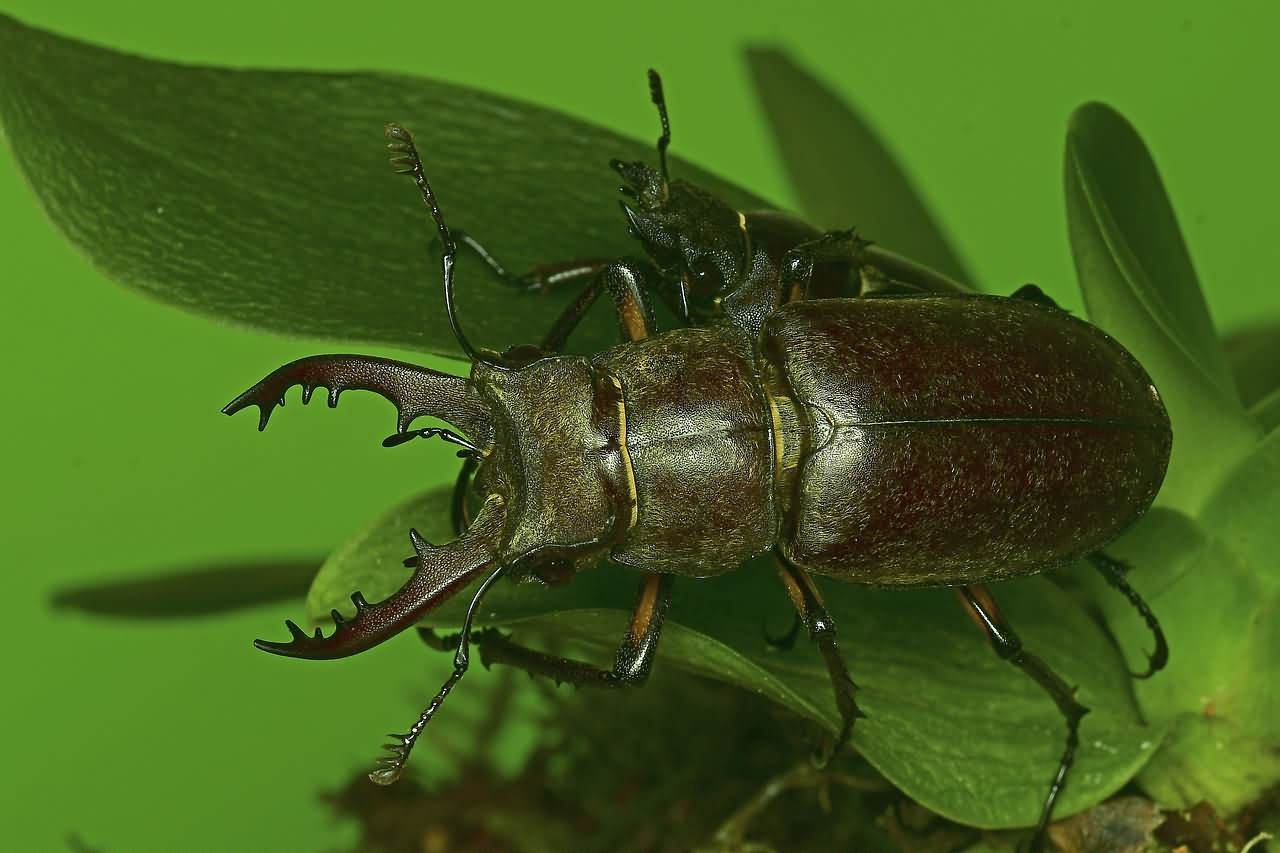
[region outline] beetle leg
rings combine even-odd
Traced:
[[[873,271],[892,284],[898,295],[923,293],[946,294],[964,293],[970,291],[965,286],[938,271],[875,244],[863,247],[861,271]],[[871,283],[873,295],[890,295],[883,290],[876,288],[866,275],[862,275],[862,286],[865,292]]]
[[[563,350],[569,334],[575,329],[602,291],[607,291],[613,301],[620,329],[625,339],[631,341],[639,340],[656,333],[656,326],[651,301],[648,294],[648,282],[658,274],[648,263],[627,258],[610,262],[598,269],[586,286],[560,316],[544,338],[541,346],[547,352],[559,352]]]
[[[613,301],[621,331],[628,341],[637,341],[653,335],[657,330],[652,305],[646,285],[646,273],[652,273],[650,265],[630,259],[622,259],[611,264],[601,272],[600,276]]]
[[[601,273],[613,263],[614,259],[594,258],[578,259],[540,264],[524,274],[517,275],[510,272],[481,244],[468,234],[456,231],[452,233],[456,241],[470,249],[500,278],[509,284],[525,289],[537,289],[544,293],[554,286],[585,281],[587,282],[545,335],[538,348],[545,353],[558,353],[562,351],[568,336],[576,328],[600,294],[602,286]]]
[[[780,274],[783,300],[788,302],[814,298],[811,289],[815,265],[820,262],[847,264],[858,275],[858,297],[917,295],[931,293],[953,294],[967,292],[963,285],[934,270],[860,238],[851,230],[828,232],[820,237],[793,247],[784,257]],[[824,297],[843,295],[827,293]]]
[[[653,313],[648,296],[648,280],[661,278],[649,263],[635,259],[612,259],[590,258],[540,264],[523,275],[512,274],[484,247],[467,233],[454,231],[453,235],[456,241],[472,250],[498,277],[515,286],[546,291],[553,286],[585,280],[587,282],[545,335],[539,347],[543,352],[558,353],[563,350],[568,337],[583,319],[602,291],[607,290],[613,298],[622,330],[627,340],[636,340],[654,333]],[[636,334],[643,326],[644,334]]]
[[[591,278],[612,262],[613,258],[585,258],[539,264],[523,274],[510,273],[481,243],[464,231],[453,230],[452,234],[456,242],[467,247],[489,267],[497,276],[510,285],[524,289],[546,292],[554,287]]]
[[[1127,597],[1130,602],[1144,619],[1154,636],[1156,648],[1148,657],[1148,667],[1143,673],[1131,673],[1135,678],[1146,679],[1165,667],[1168,660],[1168,646],[1162,630],[1156,617],[1144,600],[1124,579],[1129,565],[1100,551],[1088,555],[1087,559],[1093,564],[1110,584]]]
[[[530,673],[553,679],[558,684],[566,682],[578,686],[619,687],[641,685],[647,680],[656,652],[669,601],[674,575],[647,572],[638,590],[629,627],[616,653],[613,668],[608,671],[589,663],[544,653],[513,642],[499,631],[488,630],[474,634],[473,639],[479,649],[481,662],[487,667],[494,662],[516,666]],[[440,639],[428,629],[418,629],[425,643],[435,648],[450,648],[453,638]]]
[[[625,258],[608,263],[596,270],[590,281],[560,316],[544,337],[540,347],[543,352],[557,353],[563,350],[568,337],[581,321],[602,291],[607,291],[613,301],[620,329],[626,340],[633,341],[649,337],[657,331],[648,291],[649,281],[658,279],[657,272],[647,263],[635,259]]]
[[[936,273],[887,253],[872,253],[872,243],[857,236],[853,229],[828,232],[816,239],[799,244],[788,251],[784,257],[780,274],[781,294],[786,302],[843,295],[827,293],[816,297],[812,290],[815,266],[821,262],[846,265],[857,275],[859,297],[916,295],[934,290],[949,292],[955,290],[935,281]]]
[[[1023,649],[1019,638],[1005,621],[994,600],[984,585],[956,586],[955,591],[972,620],[983,630],[996,654],[1019,668],[1041,686],[1055,702],[1067,723],[1068,732],[1065,749],[1045,800],[1031,845],[1032,852],[1042,850],[1046,828],[1050,820],[1055,802],[1063,787],[1077,747],[1080,719],[1090,710],[1075,700],[1075,688],[1071,687],[1039,658]]]
[[[856,685],[852,680],[836,642],[836,626],[811,578],[801,569],[792,563],[775,546],[774,553],[777,570],[791,600],[812,641],[818,648],[826,664],[833,687],[837,706],[841,716],[841,727],[830,747],[821,757],[823,763],[834,757],[847,741],[857,718],[865,717],[855,702]]]
[[[862,267],[861,253],[871,243],[856,236],[853,229],[841,231],[830,231],[818,238],[801,243],[786,252],[781,265],[780,280],[783,301],[788,302],[808,299],[815,266],[819,261],[834,261],[850,264],[857,268]]]

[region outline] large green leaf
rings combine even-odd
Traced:
[[[1280,432],[1274,432],[1220,482],[1198,518],[1199,538],[1177,556],[1177,581],[1157,591],[1152,600],[1168,631],[1172,650],[1168,671],[1136,687],[1138,700],[1149,720],[1173,723],[1172,737],[1138,779],[1161,803],[1185,807],[1207,799],[1224,814],[1237,811],[1280,781],[1280,636],[1280,529],[1274,521],[1280,514]],[[1144,553],[1141,537],[1130,544],[1135,554]],[[1121,644],[1132,638],[1132,630],[1120,634]]]
[[[1280,516],[1280,435],[1263,436],[1279,419],[1275,398],[1261,395],[1275,372],[1264,360],[1237,357],[1235,378],[1216,338],[1178,226],[1153,162],[1133,128],[1109,107],[1089,103],[1074,114],[1067,139],[1066,186],[1070,233],[1080,281],[1092,319],[1117,336],[1151,372],[1171,415],[1175,444],[1167,480],[1149,517],[1111,550],[1136,567],[1129,579],[1152,606],[1168,635],[1171,652],[1169,668],[1135,688],[1145,720],[1173,726],[1171,738],[1139,776],[1141,783],[1166,806],[1187,806],[1206,798],[1222,813],[1233,813],[1280,779],[1280,718],[1275,713],[1280,660],[1279,537],[1274,520]],[[1096,578],[1087,579],[1122,649],[1138,649],[1145,631],[1119,596],[1107,596]],[[1237,392],[1237,381],[1257,403],[1246,413]]]
[[[1244,411],[1160,177],[1136,131],[1117,113],[1105,105],[1093,103],[1079,107],[1070,121],[1066,144],[1065,173],[1069,233],[1077,271],[1091,320],[1118,338],[1147,368],[1164,398],[1175,427],[1175,443],[1161,502],[1192,513],[1209,492],[1216,474],[1233,467],[1260,437],[1260,430]]]
[[[437,81],[391,74],[257,71],[182,65],[139,58],[49,34],[0,15],[0,119],[13,152],[53,222],[108,276],[180,308],[275,332],[379,342],[453,356],[458,351],[443,312],[439,266],[427,250],[435,230],[412,183],[391,173],[382,136],[384,122],[399,121],[414,133],[450,226],[469,230],[514,272],[557,259],[622,255],[637,251],[617,206],[617,174],[608,168],[609,158],[652,159],[653,148],[555,111]],[[495,347],[534,342],[528,330],[548,329],[572,294],[517,293],[465,253],[459,263],[459,308],[473,341]],[[676,161],[678,173],[743,208],[767,207],[762,200],[690,164]],[[585,352],[616,342],[616,326],[604,305],[573,344]],[[636,79],[636,110],[652,110],[642,79]]]
[[[831,582],[823,585],[868,718],[857,723],[853,744],[909,795],[944,815],[979,826],[1012,826],[1033,823],[1062,748],[1065,727],[1052,702],[1034,683],[994,656],[947,590],[903,591],[875,590]],[[766,620],[778,630],[790,620],[789,603],[769,561],[756,561],[717,579],[677,581],[658,666],[672,665],[757,692],[833,730],[838,720],[825,667],[814,649],[802,646],[784,654],[771,649],[762,635]],[[1126,783],[1153,752],[1161,733],[1140,723],[1131,696],[1129,676],[1110,639],[1064,592],[1042,578],[997,585],[994,591],[1026,643],[1078,689],[1081,700],[1092,709],[1082,725],[1082,746],[1059,814],[1091,805]],[[604,663],[623,635],[638,575],[607,563],[583,573],[564,588],[502,584],[489,594],[481,611],[484,624],[513,626],[517,638],[548,635],[582,641],[599,649]],[[434,542],[449,539],[448,489],[441,489],[410,500],[382,516],[332,556],[318,576],[308,599],[308,614],[323,623],[332,607],[351,614],[350,593],[358,589],[371,601],[392,593],[409,573],[401,561],[412,552],[406,530],[413,525]],[[471,597],[464,591],[428,617],[431,625],[456,626]]]

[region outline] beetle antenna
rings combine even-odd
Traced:
[[[469,666],[469,640],[474,616],[484,596],[492,586],[510,567],[506,564],[502,564],[485,578],[471,601],[464,620],[454,661],[454,670],[408,732],[403,734],[388,734],[394,741],[383,746],[391,754],[378,759],[378,769],[368,774],[369,779],[379,785],[390,785],[400,777],[414,744],[452,689],[465,674]]]
[[[395,165],[399,174],[407,174],[413,177],[438,228],[443,251],[442,264],[446,311],[453,332],[460,347],[472,363],[479,361],[503,371],[510,369],[482,355],[470,343],[462,331],[457,318],[453,293],[453,273],[457,252],[456,245],[444,220],[411,136],[403,126],[395,123],[387,123],[383,131],[390,141],[387,146],[388,150],[397,155],[390,161]]]
[[[660,76],[654,69],[649,69],[648,76],[652,100],[658,110],[662,129],[662,133],[657,142],[661,172],[663,179],[664,198],[666,196],[669,179],[667,152],[671,139],[669,120]]]

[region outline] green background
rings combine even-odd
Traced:
[[[100,277],[48,224],[9,157],[0,157],[0,203],[3,207],[4,473],[7,613],[6,790],[0,793],[1,845],[15,850],[65,850],[68,833],[104,850],[335,850],[355,837],[352,826],[334,822],[315,796],[367,765],[382,733],[402,727],[438,684],[408,637],[353,660],[313,664],[271,658],[250,648],[253,636],[283,637],[282,618],[301,616],[301,601],[215,618],[126,624],[51,611],[52,590],[96,579],[139,576],[251,557],[320,556],[383,509],[453,469],[445,450],[387,452],[377,445],[391,423],[385,403],[352,397],[337,414],[318,407],[258,435],[248,421],[218,416],[221,405],[276,364],[329,347],[226,328],[145,301]],[[642,70],[653,65],[664,74],[677,151],[785,206],[792,202],[740,55],[743,42],[776,42],[849,99],[893,145],[981,285],[1002,292],[1033,280],[1070,307],[1078,307],[1063,213],[1061,147],[1068,114],[1080,102],[1100,98],[1120,109],[1142,133],[1164,177],[1220,330],[1229,331],[1280,319],[1274,203],[1280,191],[1275,145],[1280,73],[1272,42],[1280,17],[1264,5],[1142,4],[1076,3],[1056,10],[1019,4],[844,4],[835,15],[822,5],[790,4],[768,13],[743,5],[645,3],[606,12],[594,4],[456,8],[440,4],[268,4],[230,0],[205,9],[155,2],[132,4],[128,11],[8,1],[3,10],[28,23],[128,51],[188,62],[286,68],[393,70],[437,77],[548,105],[645,139],[656,135]],[[351,476],[331,477],[328,459]]]

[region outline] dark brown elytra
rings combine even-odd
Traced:
[[[418,437],[444,437],[466,459],[455,502],[459,538],[436,547],[411,529],[414,574],[390,599],[370,604],[355,592],[356,616],[347,622],[334,610],[335,632],[308,635],[290,620],[291,641],[254,643],[274,654],[313,659],[343,658],[382,643],[481,576],[459,635],[444,643],[427,632],[425,640],[455,651],[453,673],[407,733],[396,735],[372,780],[385,785],[397,780],[418,736],[467,669],[473,639],[491,659],[578,684],[618,686],[643,684],[653,662],[675,576],[704,577],[733,570],[749,558],[771,551],[786,592],[830,672],[842,724],[826,755],[843,746],[859,712],[854,686],[836,643],[836,627],[811,576],[882,586],[950,585],[998,655],[1024,671],[1050,695],[1067,721],[1067,744],[1046,796],[1032,845],[1038,848],[1073,759],[1083,708],[1060,676],[1022,647],[984,583],[1043,571],[1085,556],[1133,602],[1157,636],[1146,677],[1164,665],[1167,647],[1152,614],[1124,580],[1125,566],[1099,551],[1146,512],[1163,478],[1172,442],[1168,417],[1146,371],[1115,340],[1057,308],[1037,287],[1025,286],[1011,298],[963,294],[938,275],[875,248],[849,231],[823,233],[781,213],[743,214],[666,172],[669,125],[658,76],[650,71],[651,92],[661,118],[660,168],[612,162],[625,181],[623,211],[648,257],[549,263],[524,276],[510,276],[477,241],[448,230],[408,131],[387,125],[394,162],[415,179],[440,233],[446,310],[471,372],[464,378],[392,360],[353,355],[314,356],[280,367],[226,406],[227,415],[256,404],[261,430],[289,387],[327,388],[331,407],[348,388],[372,391],[393,402],[399,415],[390,446]],[[635,608],[611,671],[518,646],[496,631],[471,630],[480,601],[501,576],[561,582],[604,558],[642,573]],[[576,279],[586,285],[540,344],[494,352],[472,346],[459,327],[452,300],[457,238],[512,281],[543,286]],[[556,354],[601,291],[611,296],[626,343],[586,358]],[[657,333],[651,299],[657,296],[688,326]],[[408,427],[421,416],[439,418],[457,429]],[[468,490],[480,506],[472,518],[464,510]]]

